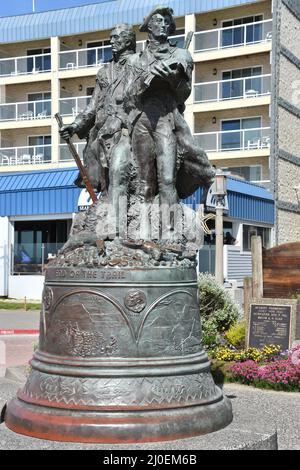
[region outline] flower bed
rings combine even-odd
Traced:
[[[248,360],[229,365],[226,368],[226,378],[228,381],[237,382],[257,387],[283,391],[289,391],[300,392],[300,344],[299,346],[288,352],[286,356],[281,358],[279,357],[270,362],[265,362],[261,363],[254,360]]]

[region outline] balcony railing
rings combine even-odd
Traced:
[[[172,44],[176,44],[177,47],[183,48],[184,46],[185,39],[185,35],[174,35],[176,36],[171,36],[168,38]],[[147,41],[145,40],[143,41],[137,41],[137,45],[136,43],[137,48],[137,52],[139,52],[145,49]]]
[[[107,46],[102,46],[93,48],[79,49],[68,51],[64,51],[60,52],[59,67],[60,70],[69,70],[86,67],[95,67],[108,62],[112,57],[111,45]],[[177,47],[183,47],[184,43],[185,37],[184,35],[176,35],[169,38],[172,42],[177,43]],[[147,41],[137,41],[137,53],[144,49]]]
[[[51,162],[51,144],[46,145],[31,146],[21,147],[12,147],[0,148],[0,166],[13,165],[38,164],[48,163]]]
[[[26,56],[7,58],[0,58],[0,76],[8,76],[29,74],[36,73],[47,72],[51,71],[51,53],[46,54]]]
[[[218,152],[239,151],[262,150],[270,147],[270,128],[255,128],[251,129],[202,133],[198,133],[194,134],[197,144],[207,152]]]
[[[102,46],[100,47],[90,48],[73,50],[69,51],[63,51],[59,53],[59,70],[70,70],[85,67],[95,67],[107,62],[111,59],[112,55],[111,46]]]
[[[10,103],[0,104],[0,121],[11,121],[24,120],[41,119],[46,118],[51,116],[51,100],[39,100],[35,101],[30,101],[14,103]]]
[[[71,116],[75,117],[86,108],[91,98],[91,96],[83,96],[81,97],[62,98],[59,100],[60,104],[60,114],[63,116]]]
[[[203,52],[228,48],[251,45],[264,42],[268,42],[272,40],[272,19],[263,21],[228,27],[217,29],[203,31],[195,33],[195,52]]]
[[[194,102],[197,103],[212,102],[236,99],[243,99],[254,98],[266,95],[270,95],[271,91],[271,74],[267,75],[253,76],[239,79],[226,80],[201,83],[196,83],[194,86]]]
[[[67,144],[60,144],[59,147],[59,161],[74,161],[74,160],[70,152]],[[86,144],[85,140],[84,142],[73,142],[77,151],[82,160],[83,158],[83,150]]]

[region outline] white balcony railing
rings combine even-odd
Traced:
[[[268,42],[272,40],[272,19],[263,21],[228,27],[203,31],[195,33],[194,38],[195,43],[194,52],[203,52],[228,48],[251,45],[259,43]]]
[[[72,50],[68,51],[61,51],[59,54],[59,69],[62,70],[75,69],[85,67],[94,67],[107,62],[112,58],[111,45],[98,47]],[[0,77],[32,74],[52,71],[51,70],[51,53],[44,53],[46,54],[19,56],[18,57],[0,58]],[[178,47],[183,47],[185,36],[183,35],[171,36],[169,40],[176,42]],[[144,49],[146,41],[137,41],[137,52]]]
[[[21,75],[37,73],[47,72],[51,71],[51,54],[47,53],[48,54],[22,56],[20,57],[4,58],[0,58],[0,76],[6,76]]]
[[[79,68],[90,67],[95,67],[108,62],[112,56],[111,46],[109,45],[107,46],[103,46],[92,48],[79,49],[68,51],[64,51],[60,52],[59,57],[59,70],[70,70]],[[185,37],[184,35],[176,35],[169,38],[172,42],[177,43],[177,47],[183,47],[184,43]],[[137,52],[145,49],[146,41],[137,41]]]
[[[0,121],[11,121],[24,120],[41,119],[46,118],[51,116],[51,100],[39,100],[35,101],[30,101],[14,103],[8,103],[0,104]]]
[[[59,147],[59,161],[74,161],[74,160],[70,152],[67,144],[60,144]],[[83,159],[83,150],[86,144],[85,140],[84,142],[73,142],[74,145],[81,159]]]
[[[255,128],[251,129],[202,133],[198,133],[194,134],[197,144],[207,152],[218,152],[239,151],[262,150],[270,147],[270,128]]]
[[[59,70],[70,70],[85,67],[94,67],[107,62],[112,58],[111,46],[102,46],[100,47],[80,49],[68,51],[63,51],[59,53]]]
[[[38,164],[47,163],[51,162],[51,144],[46,145],[31,146],[21,147],[12,147],[0,148],[0,166],[17,165],[34,164]]]
[[[176,44],[177,46],[178,47],[183,48],[184,46],[185,39],[185,35],[173,35],[175,36],[171,36],[168,38],[172,44]],[[145,41],[137,41],[136,47],[136,51],[139,52],[145,49],[147,41],[148,40],[143,40]]]
[[[194,86],[194,102],[197,103],[212,102],[236,99],[246,99],[260,97],[258,96],[270,95],[271,91],[271,74],[267,75],[253,76],[244,78],[228,80],[200,83],[196,83]]]
[[[86,108],[91,98],[91,96],[84,96],[80,97],[76,97],[62,98],[59,101],[60,110],[60,114],[63,116],[71,116],[75,117]]]

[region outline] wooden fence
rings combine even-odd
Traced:
[[[300,294],[300,242],[280,245],[271,249],[263,250],[262,258],[263,260],[263,293],[264,297],[271,298],[281,297],[290,299],[291,295]]]

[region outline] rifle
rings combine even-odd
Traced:
[[[81,161],[80,157],[77,152],[75,147],[70,138],[67,138],[66,141],[69,149],[76,163],[84,183],[93,203],[97,202],[97,197],[93,187],[90,181],[86,170]],[[97,238],[96,243],[99,252],[104,252],[104,241]],[[54,114],[60,129],[63,125],[62,118],[59,113]]]
[[[192,40],[194,32],[190,31],[189,33],[188,31],[186,38],[185,37],[184,49],[188,49]]]
[[[77,152],[75,147],[70,138],[66,138],[68,139],[65,139],[69,149],[75,161],[87,190],[94,204],[97,200],[97,197],[93,187],[90,181],[86,170],[81,161],[80,157]],[[60,130],[63,125],[63,123],[62,118],[59,113],[56,113],[55,116],[56,119]]]

